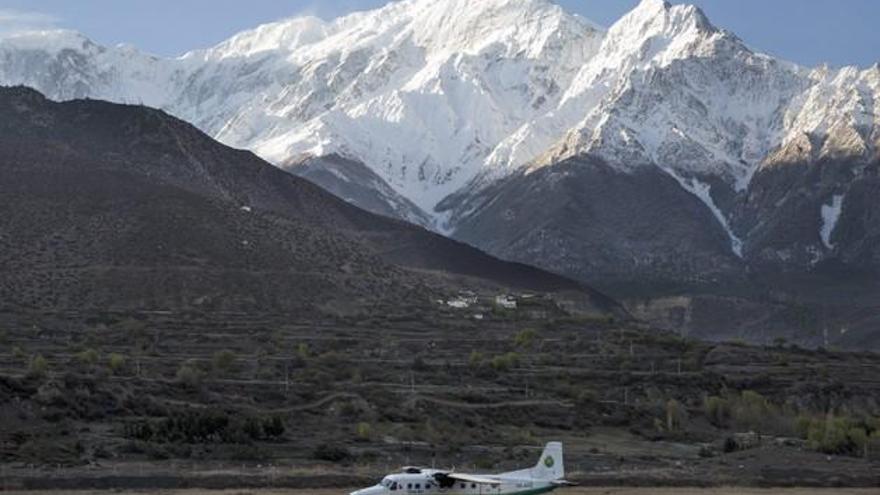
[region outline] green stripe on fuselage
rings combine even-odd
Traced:
[[[530,489],[522,491],[512,492],[503,493],[502,495],[536,495],[540,494],[547,493],[558,487],[553,485],[549,485],[543,487]]]

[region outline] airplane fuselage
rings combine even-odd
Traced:
[[[350,495],[535,495],[549,492],[559,487],[573,485],[564,478],[563,450],[561,442],[548,442],[545,447],[538,461],[533,467],[496,474],[473,474],[458,472],[454,470],[441,470],[409,466],[403,468],[401,472],[388,475],[377,485],[354,492]]]
[[[494,477],[499,483],[494,485],[457,480],[442,487],[435,478],[433,471],[426,470],[416,474],[399,473],[387,476],[377,485],[354,492],[352,495],[535,495],[550,492],[558,486],[546,481],[534,480],[508,479],[501,477]]]

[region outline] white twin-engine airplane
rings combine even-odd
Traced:
[[[462,495],[530,495],[546,493],[560,487],[574,485],[564,479],[563,451],[561,442],[550,442],[546,446],[537,464],[531,468],[491,475],[457,473],[459,472],[415,467],[404,467],[402,472],[388,475],[377,485],[354,492],[350,495],[425,495],[437,494]]]

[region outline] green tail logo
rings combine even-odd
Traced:
[[[555,462],[552,456],[549,456],[544,459],[544,464],[547,468],[551,468],[554,466]]]

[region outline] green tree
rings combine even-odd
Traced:
[[[749,390],[744,390],[735,402],[732,414],[736,422],[741,426],[759,432],[770,422],[775,413],[771,405],[767,399],[757,392]]]
[[[849,436],[851,428],[846,418],[840,417],[836,417],[832,414],[828,414],[825,418],[817,418],[812,421],[808,430],[807,440],[809,448],[828,454],[844,454],[852,451],[852,441]]]
[[[684,409],[678,401],[674,399],[669,399],[666,404],[666,425],[667,431],[673,432],[674,431],[679,431],[683,426],[685,415]]]
[[[729,400],[716,396],[710,396],[705,399],[704,404],[704,411],[709,422],[717,427],[724,428],[731,415]]]

